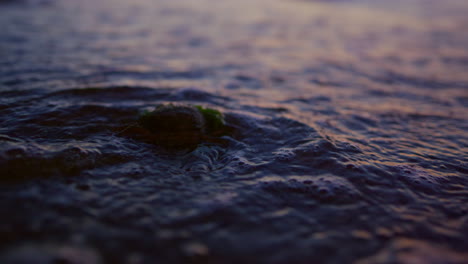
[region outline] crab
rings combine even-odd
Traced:
[[[172,104],[160,104],[152,111],[147,111],[141,114],[136,124],[129,126],[119,133],[131,138],[143,141],[144,142],[157,145],[166,149],[191,149],[195,148],[201,143],[207,143],[222,144],[226,142],[219,137],[230,134],[232,128],[227,126],[222,113],[216,110],[197,105],[196,106]]]

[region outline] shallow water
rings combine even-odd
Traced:
[[[5,1],[0,3],[0,148],[0,244],[2,264],[24,259],[41,263],[78,260],[88,263],[289,263],[464,263],[468,258],[468,115],[468,4],[463,0],[358,1],[314,1],[258,0],[220,1],[200,0],[162,1],[85,0],[81,1]],[[236,132],[225,138],[227,146],[204,143],[190,153],[167,153],[152,145],[116,134],[122,126],[134,123],[140,113],[164,102],[200,104],[220,110]]]

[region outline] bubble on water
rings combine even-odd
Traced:
[[[275,159],[279,161],[289,161],[293,160],[296,155],[293,148],[281,148],[274,152],[273,152]]]
[[[327,175],[315,176],[296,176],[287,180],[262,182],[262,188],[267,191],[280,195],[295,194],[301,194],[321,202],[332,203],[352,203],[356,202],[360,195],[357,189],[346,179],[334,175],[326,174]]]
[[[322,156],[331,152],[335,152],[339,150],[333,143],[328,140],[324,139],[321,139],[315,142],[313,141],[307,141],[302,144],[298,147],[296,151],[298,156],[302,158],[302,157],[306,158],[318,156]]]
[[[402,166],[397,166],[398,171],[398,175],[409,187],[413,188],[418,191],[422,191],[428,193],[439,192],[442,182],[442,180],[438,177],[433,175],[423,168],[416,166],[409,166],[406,165]]]
[[[235,154],[231,160],[230,165],[236,169],[236,171],[242,172],[245,172],[253,168],[253,165],[245,158],[241,156],[236,155]]]
[[[335,176],[329,175],[324,175],[326,176],[321,176],[313,180],[310,184],[315,191],[316,197],[321,200],[326,201],[353,201],[357,198],[358,192],[355,188],[350,182],[343,178]]]

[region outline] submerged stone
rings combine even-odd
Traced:
[[[227,134],[227,128],[222,113],[214,109],[199,106],[170,104],[163,104],[158,106],[152,111],[148,111],[143,113],[138,120],[138,124],[141,129],[139,131],[135,130],[143,140],[166,148],[191,148],[195,147],[202,142],[215,142],[217,137]]]
[[[168,105],[159,105],[152,111],[143,113],[139,119],[139,124],[146,129],[153,133],[162,133],[166,132],[171,133],[179,133],[183,132],[194,133],[204,133],[205,121],[203,116],[197,108],[191,106],[170,104]]]

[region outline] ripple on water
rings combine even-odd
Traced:
[[[281,196],[296,195],[304,196],[304,198],[313,199],[324,203],[337,204],[345,204],[356,203],[360,201],[360,193],[349,181],[344,178],[333,175],[327,174],[325,175],[311,176],[291,177],[287,180],[275,181],[260,181],[261,190],[262,189],[275,195]]]
[[[103,86],[101,87],[97,86],[93,87],[71,88],[50,93],[46,97],[47,100],[63,100],[67,102],[74,101],[82,101],[84,100],[88,102],[93,101],[105,102],[126,101],[136,100],[137,101],[158,100],[166,98],[172,90],[167,88],[166,89],[160,88],[156,89],[148,87],[124,86]]]
[[[64,176],[71,176],[79,174],[86,170],[101,166],[118,163],[126,159],[125,155],[120,155],[117,153],[107,153],[103,154],[100,149],[101,144],[86,142],[78,142],[59,144],[41,144],[21,141],[17,142],[5,141],[0,141],[1,148],[0,157],[1,155],[0,177],[1,181],[6,182],[14,182],[37,177]]]
[[[421,167],[417,166],[413,166],[402,165],[396,167],[403,182],[409,186],[411,190],[419,191],[427,193],[435,193],[440,192],[448,186],[444,185],[449,182],[445,179],[432,174],[427,170]]]

